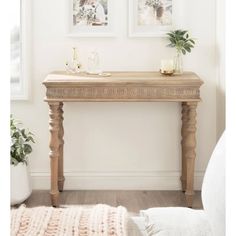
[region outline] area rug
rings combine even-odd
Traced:
[[[11,236],[101,236],[127,236],[127,220],[128,216],[126,208],[121,206],[117,207],[112,207],[101,203],[90,208],[86,207],[75,206],[66,208],[41,207],[31,208],[27,208],[23,205],[16,209],[11,209]]]

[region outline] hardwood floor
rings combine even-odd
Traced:
[[[102,190],[92,191],[80,190],[82,191],[64,191],[60,196],[60,205],[92,205],[100,203],[107,204],[113,206],[117,206],[121,205],[126,207],[129,212],[133,215],[137,215],[141,209],[145,209],[153,207],[185,206],[186,208],[186,203],[184,193],[180,191],[106,191]],[[33,192],[29,199],[25,203],[27,207],[32,207],[45,205],[46,206],[50,206],[50,198],[49,191],[43,190],[38,190]],[[195,193],[193,205],[193,209],[202,209],[201,194],[199,191]]]

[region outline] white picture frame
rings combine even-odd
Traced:
[[[144,0],[129,0],[128,3],[128,9],[129,14],[128,19],[128,31],[129,37],[166,37],[166,33],[172,30],[176,27],[177,17],[176,7],[175,4],[176,0],[172,0],[172,7],[171,20],[171,24],[161,25],[157,25],[153,24],[153,22],[149,20],[151,23],[140,24],[139,16],[140,6],[140,1],[146,1]],[[163,0],[163,2],[167,1],[167,0]]]
[[[75,17],[73,3],[75,1],[82,1],[80,0],[69,0],[68,3],[68,32],[67,36],[70,37],[114,37],[115,35],[115,1],[117,0],[104,0],[102,1],[107,1],[107,12],[106,16],[107,20],[107,25],[95,25],[77,24],[77,22],[75,26],[74,19]]]

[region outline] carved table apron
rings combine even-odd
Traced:
[[[49,114],[50,118],[49,123],[50,131],[51,135],[50,140],[50,152],[49,156],[51,161],[51,200],[53,206],[59,206],[59,191],[63,191],[64,180],[63,165],[63,148],[64,142],[63,138],[64,134],[63,123],[63,102],[133,102],[145,101],[150,102],[161,101],[172,102],[182,102],[182,127],[181,131],[182,139],[181,143],[182,151],[182,176],[181,174],[182,189],[185,193],[188,207],[192,206],[194,191],[193,185],[194,179],[194,166],[196,155],[195,151],[196,145],[196,111],[197,105],[200,100],[200,88],[203,82],[195,73],[187,72],[181,75],[167,76],[163,76],[156,72],[112,72],[110,77],[105,77],[82,74],[69,74],[65,72],[53,72],[48,75],[43,83],[46,87],[46,95],[45,100],[49,106]]]

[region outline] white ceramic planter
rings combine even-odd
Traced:
[[[27,167],[26,164],[20,163],[19,164],[15,166],[13,165],[11,165],[11,205],[19,204],[25,201],[30,195],[32,191],[29,175],[29,172]]]

